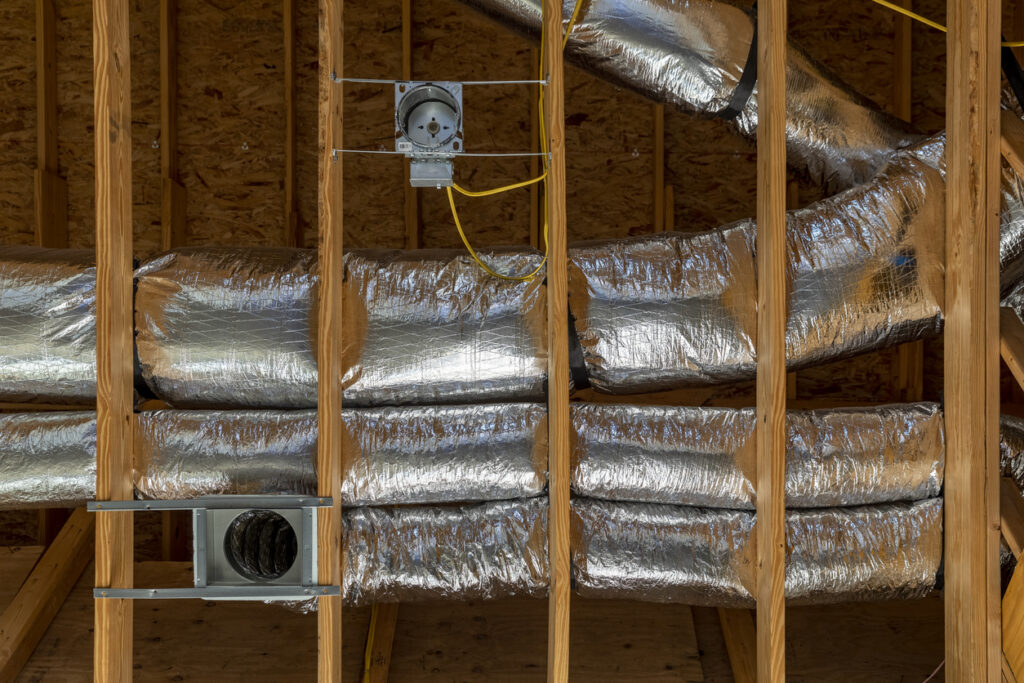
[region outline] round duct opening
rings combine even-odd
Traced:
[[[425,149],[433,149],[442,147],[454,139],[458,132],[461,124],[461,114],[458,101],[449,91],[435,84],[423,84],[413,88],[404,95],[398,105],[396,113],[400,132],[414,144]]]
[[[281,515],[271,510],[261,509],[252,509],[243,512],[236,516],[228,526],[224,540],[225,554],[232,568],[246,579],[255,582],[269,582],[281,578],[295,563],[298,553],[297,536],[291,524]]]

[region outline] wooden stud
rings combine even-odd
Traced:
[[[67,182],[58,174],[58,127],[57,104],[56,35],[56,13],[55,0],[36,0],[37,136],[37,165],[34,176],[35,220],[35,241],[38,246],[59,248],[68,246],[67,205]]]
[[[548,543],[550,570],[547,672],[548,683],[564,683],[568,678],[571,580],[569,546],[570,523],[568,309],[567,300],[567,253],[564,100],[564,73],[562,48],[562,3],[558,0],[543,0],[544,70],[548,80],[545,96],[545,124],[550,158],[546,188],[549,247],[547,270],[549,360],[548,365],[549,492]]]
[[[944,371],[947,450],[945,484],[945,632],[947,681],[997,681],[1000,670],[998,443],[999,380],[998,375],[998,270],[999,152],[1000,4],[991,0],[948,0],[946,144],[947,188]]]
[[[757,666],[755,620],[750,611],[745,609],[737,609],[717,608],[732,672],[735,683],[755,683]]]
[[[419,209],[420,201],[420,190],[410,185],[410,160],[403,160],[404,176],[405,249],[418,249],[422,247],[422,228]],[[402,0],[402,80],[412,80],[412,38],[413,22],[411,0]]]
[[[374,606],[375,617],[372,619],[371,628],[368,632],[367,659],[368,668],[364,673],[364,683],[387,683],[389,674],[393,642],[397,623],[399,605],[395,603],[385,603]]]
[[[654,123],[654,232],[659,233],[665,231],[665,203],[664,196],[665,184],[664,180],[665,172],[664,121],[664,105],[660,103],[653,104]]]
[[[758,4],[758,64],[757,197],[757,269],[758,275],[756,411],[757,463],[757,641],[758,681],[782,682],[785,676],[785,609],[784,592],[785,570],[785,432],[786,378],[785,326],[786,314],[786,153],[785,60],[787,36],[787,0],[764,0]]]
[[[96,249],[97,255],[97,385],[96,500],[132,500],[133,336],[131,118],[130,33],[128,0],[93,0]],[[95,600],[94,675],[96,681],[130,681],[132,676],[132,600],[102,599]],[[96,587],[131,588],[133,581],[133,516],[131,512],[96,512]]]
[[[0,680],[14,681],[91,559],[94,536],[94,517],[84,509],[76,509],[55,540],[43,555],[12,601],[0,617]]]
[[[333,507],[320,510],[318,517],[318,580],[325,585],[341,585],[341,472],[343,460],[342,388],[342,370],[343,214],[343,156],[332,151],[342,147],[343,117],[343,89],[332,81],[332,74],[343,75],[343,0],[320,0],[319,39],[319,124],[318,209],[320,302],[318,317],[318,410],[319,432],[317,455],[318,495],[333,497]],[[318,631],[319,635],[318,680],[322,683],[340,683],[342,675],[341,649],[342,637],[342,599],[338,596],[318,598]]]
[[[296,123],[296,68],[295,64],[296,52],[296,9],[295,0],[283,0],[284,75],[285,91],[285,208],[284,216],[285,220],[284,245],[291,247],[304,247],[303,228],[299,212],[297,162],[298,153]]]
[[[161,169],[162,192],[161,209],[162,247],[166,250],[187,244],[186,212],[187,208],[186,190],[179,180],[178,162],[177,108],[177,0],[160,0],[160,65]]]

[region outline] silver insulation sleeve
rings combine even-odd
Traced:
[[[721,0],[590,0],[584,3],[566,49],[567,58],[597,75],[660,102],[667,102],[697,114],[716,115],[728,106],[744,69],[753,34],[753,20],[747,12]],[[920,137],[908,125],[887,114],[843,84],[791,43],[787,52],[786,122],[787,154],[792,161],[806,167],[812,176],[836,189],[847,188],[871,178],[892,150],[912,144]],[[541,24],[541,0],[462,0],[521,32],[538,36]],[[753,139],[757,125],[757,87],[734,122],[741,134]],[[563,0],[563,23],[571,16],[576,0]]]
[[[224,406],[294,408],[316,407],[317,371],[313,337],[317,322],[313,306],[315,251],[294,249],[209,247],[176,249],[142,265],[136,272],[135,323],[137,352],[143,378],[158,398],[178,407],[217,407]]]
[[[93,411],[55,411],[45,412],[0,414],[0,508],[71,507],[84,505],[88,501],[95,499],[96,469],[96,417]]]
[[[719,606],[747,607],[753,604],[756,561],[753,512],[575,499],[572,504],[572,551],[573,577],[577,592],[582,596]],[[787,512],[786,599],[795,603],[815,603],[918,598],[932,590],[942,557],[942,499],[936,498],[916,502]]]
[[[544,497],[454,507],[352,508],[343,513],[343,594],[347,604],[366,605],[378,603],[449,599],[467,600],[546,596],[548,583],[547,539],[546,534],[547,501]]]
[[[46,403],[66,405],[93,403],[96,395],[95,253],[87,250],[51,249],[23,246],[0,246],[0,401]]]
[[[674,233],[577,244],[569,250],[569,299],[590,380],[597,390],[612,393],[636,393],[753,379],[755,370],[756,283],[754,253],[755,221],[746,220],[703,233]],[[871,182],[787,214],[787,363],[790,369],[798,369],[938,333],[942,322],[944,243],[944,183],[941,172],[907,153],[899,156]]]
[[[546,407],[541,404],[498,404],[484,405],[370,408],[343,411],[345,450],[341,497],[343,505],[399,505],[483,501],[538,496],[546,490],[547,476]],[[138,414],[135,432],[135,484],[138,497],[153,499],[188,499],[206,495],[235,494],[316,494],[317,411],[276,411],[270,410],[202,411],[159,410]]]
[[[524,282],[507,282],[486,274],[462,251],[427,251],[367,250],[345,254],[345,295],[344,399],[347,406],[475,402],[543,399],[546,373],[546,303],[542,278]],[[137,272],[136,319],[138,353],[144,379],[159,397],[177,407],[251,407],[300,408],[316,406],[316,284],[314,251],[279,249],[191,248],[172,251],[142,266]],[[502,272],[529,272],[540,263],[541,255],[532,249],[488,251],[480,255]]]
[[[574,494],[599,499],[749,510],[755,509],[756,452],[754,409],[573,403],[571,407],[572,442],[571,483]],[[937,404],[923,403],[876,407],[787,412],[786,506],[790,508],[849,506],[924,499],[940,495],[943,478],[944,452],[943,414]]]

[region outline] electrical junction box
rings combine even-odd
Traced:
[[[400,81],[395,83],[395,127],[396,151],[403,153],[410,159],[410,182],[413,187],[431,187],[440,188],[452,185],[452,159],[463,151],[462,110],[462,84],[457,82]]]

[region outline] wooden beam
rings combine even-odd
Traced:
[[[1015,678],[1024,678],[1024,571],[1014,571],[1005,593],[1002,598],[1001,609],[1002,637],[1002,655],[1006,660]]]
[[[1001,355],[1019,385],[1024,389],[1024,325],[1013,310],[1007,309],[1000,309],[1000,349]]]
[[[732,672],[735,683],[755,683],[757,667],[755,619],[748,609],[737,609],[717,608]]]
[[[364,672],[363,683],[387,683],[389,674],[393,642],[397,623],[399,605],[395,603],[374,604],[370,627],[367,635],[366,658],[366,668]]]
[[[344,35],[343,0],[320,0],[319,41],[319,104],[318,223],[320,287],[321,291],[318,318],[318,411],[319,433],[317,453],[318,495],[333,497],[333,507],[319,511],[318,520],[318,580],[323,585],[341,585],[341,472],[344,459],[342,415],[342,370],[343,326],[342,322],[343,260],[343,155],[332,153],[343,146],[343,89],[332,81],[332,75],[343,76]],[[340,683],[342,676],[342,598],[337,596],[318,598],[318,632],[319,636],[318,679],[321,683]]]
[[[654,126],[654,184],[653,188],[654,200],[654,231],[659,233],[665,231],[665,204],[664,195],[665,185],[664,178],[665,174],[664,119],[664,105],[656,102],[653,106]]]
[[[39,510],[38,521],[38,533],[37,542],[42,545],[47,546],[54,541],[67,521],[70,515],[71,510],[63,508],[51,508]]]
[[[55,0],[36,0],[36,57],[37,115],[37,165],[34,176],[35,220],[35,241],[38,246],[59,248],[68,246],[67,209],[67,183],[58,173],[58,138],[56,44],[56,13]]]
[[[997,681],[1000,673],[998,443],[999,380],[998,375],[998,267],[999,153],[1000,3],[989,0],[947,0],[947,131],[946,164],[947,170],[944,386],[947,447],[945,485],[945,640],[947,681]]]
[[[96,249],[97,255],[96,307],[97,311],[97,500],[129,500],[133,498],[131,429],[133,405],[133,338],[131,116],[130,32],[128,0],[93,0]],[[96,599],[95,604],[94,676],[96,681],[130,681],[132,676],[132,604],[130,600]],[[133,533],[131,512],[97,512],[96,517],[96,587],[131,588],[133,581]]]
[[[786,368],[785,332],[786,308],[786,201],[787,187],[785,133],[785,60],[787,36],[787,0],[763,0],[757,7],[758,36],[757,225],[757,330],[756,347],[757,369],[756,383],[757,497],[757,668],[759,681],[782,682],[785,677],[785,521],[784,517]]]
[[[546,144],[550,159],[546,184],[548,235],[547,291],[548,297],[548,411],[549,485],[548,550],[550,573],[547,664],[547,680],[551,683],[563,683],[568,680],[571,579],[569,548],[570,522],[568,311],[567,298],[567,252],[564,94],[564,71],[562,47],[562,4],[560,0],[543,0],[543,70],[547,78],[544,112],[547,135]]]
[[[283,0],[284,79],[285,101],[285,210],[284,214],[285,222],[284,245],[291,247],[304,247],[303,228],[299,211],[298,192],[297,159],[298,155],[296,121],[296,42],[297,38],[296,23],[296,0]]]
[[[405,229],[405,249],[417,249],[422,247],[422,228],[419,209],[420,201],[420,190],[410,185],[410,161],[406,158],[403,162],[404,174],[404,207]],[[411,0],[402,0],[402,80],[412,80],[412,40],[413,22]]]
[[[1019,558],[1024,550],[1024,500],[1015,482],[1011,479],[1004,477],[1000,481],[1000,529],[1003,537],[1014,556]]]
[[[45,552],[0,618],[0,680],[14,681],[91,559],[94,536],[94,517],[84,509],[76,509],[54,541]]]
[[[1024,175],[1024,123],[1011,110],[1004,110],[1000,116],[1000,152],[1018,175]]]
[[[178,160],[177,111],[177,0],[160,0],[160,71],[161,161],[162,198],[161,209],[162,247],[166,250],[187,244],[186,212],[187,208],[186,190],[179,180]]]

